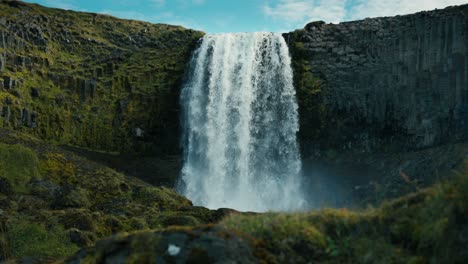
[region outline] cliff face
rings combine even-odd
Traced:
[[[334,179],[341,182],[352,177],[351,188],[355,187],[357,179],[347,165],[359,165],[356,176],[366,171],[383,179],[399,179],[401,170],[417,179],[433,178],[439,172],[451,170],[466,156],[466,144],[456,144],[466,141],[468,126],[468,5],[417,14],[342,23],[337,25],[314,21],[302,29],[284,35],[290,47],[300,114],[300,142],[306,166],[316,161],[328,168],[347,163]],[[118,19],[110,16],[46,8],[18,1],[2,0],[0,4],[0,127],[17,130],[63,144],[124,153],[175,154],[168,159],[132,157],[131,163],[128,156],[116,158],[91,154],[81,150],[81,154],[124,172],[160,184],[172,185],[180,170],[179,139],[179,95],[185,68],[198,41],[204,33],[173,26]]]
[[[178,107],[179,88],[186,64],[197,40],[204,34],[191,30],[187,30],[181,27],[123,20],[103,15],[51,9],[15,1],[0,1],[0,126],[27,132],[48,140],[109,151],[134,152],[160,152],[172,154],[178,152]]]
[[[291,49],[302,122],[300,136],[305,156],[324,156],[323,150],[330,152],[380,152],[416,150],[462,140],[465,126],[468,122],[467,110],[468,84],[468,5],[435,11],[418,13],[413,15],[379,18],[343,23],[337,25],[314,22],[309,24],[303,29],[284,35]]]
[[[178,153],[179,92],[185,66],[197,42],[203,33],[178,27],[117,19],[109,16],[45,8],[16,1],[0,1],[0,126],[17,129],[57,142],[105,150]],[[303,29],[285,35],[291,50],[300,110],[301,126],[300,139],[305,156],[319,157],[349,150],[362,153],[415,150],[460,141],[466,128],[468,87],[468,5],[404,16],[370,19],[338,24],[310,23]]]

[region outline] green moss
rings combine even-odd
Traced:
[[[76,165],[68,161],[63,154],[59,153],[47,153],[44,159],[41,160],[40,165],[41,170],[43,175],[46,175],[47,178],[57,183],[64,184],[77,184],[76,171]]]
[[[232,228],[241,231],[265,242],[265,246],[267,250],[277,256],[283,256],[288,259],[280,259],[280,262],[288,261],[293,262],[303,262],[307,259],[311,260],[326,253],[326,236],[314,226],[310,224],[307,220],[306,214],[292,214],[268,213],[256,216],[234,215],[222,221],[222,225],[228,228]]]
[[[185,198],[179,195],[172,189],[167,188],[163,187],[156,188],[152,187],[148,187],[139,189],[134,193],[133,197],[135,201],[154,206],[158,207],[161,210],[172,210],[189,206],[191,205],[191,202]]]
[[[41,224],[24,220],[17,219],[12,221],[7,224],[6,229],[1,235],[6,241],[6,247],[5,252],[8,257],[17,258],[28,256],[41,257],[64,257],[72,254],[78,250],[78,248],[75,244],[71,243],[70,239],[62,226],[58,225],[48,228]]]
[[[176,120],[178,116],[177,104],[180,85],[186,64],[198,40],[204,33],[175,26],[117,19],[111,16],[46,8],[36,5],[21,2],[1,1],[0,6],[0,15],[8,22],[16,25],[21,34],[0,25],[0,29],[8,39],[14,39],[24,45],[9,45],[3,50],[8,56],[28,63],[8,64],[0,78],[7,76],[20,81],[15,90],[21,95],[16,99],[12,91],[0,90],[0,106],[5,96],[15,99],[11,109],[17,114],[24,109],[36,112],[37,126],[28,127],[11,119],[0,118],[0,125],[32,134],[48,140],[101,150],[127,152],[177,153],[178,127]],[[133,131],[138,127],[145,130],[145,138],[136,138]],[[31,88],[39,89],[40,97],[31,97]],[[37,34],[29,25],[36,25],[42,32]]]
[[[44,142],[27,134],[8,129],[0,128],[0,148],[9,154],[14,153],[28,153],[27,157],[31,156],[34,162],[24,160],[15,156],[7,159],[1,157],[0,162],[15,164],[15,170],[23,171],[31,164],[39,180],[31,181],[32,177],[24,180],[27,192],[10,195],[0,194],[1,216],[0,223],[4,220],[14,224],[20,218],[50,231],[55,226],[65,229],[67,234],[73,237],[76,244],[80,246],[92,246],[96,238],[100,239],[123,232],[146,230],[150,228],[164,228],[168,226],[190,226],[217,221],[220,213],[203,208],[191,206],[191,202],[178,194],[172,189],[152,186],[135,178],[127,177],[123,174],[99,164],[77,156],[56,146]],[[0,236],[0,252],[9,248],[9,243],[4,236]],[[37,236],[41,239],[55,239],[32,232],[31,235]],[[56,253],[46,253],[54,258],[62,257],[62,253]],[[144,251],[140,257],[136,257],[136,263],[144,258]],[[11,257],[26,257],[26,255],[13,255],[6,253]],[[20,250],[18,254],[25,254],[26,250]],[[1,165],[0,170],[4,170],[8,168]]]
[[[196,226],[201,224],[200,220],[193,216],[185,214],[187,213],[185,212],[165,212],[160,214],[156,217],[156,221],[158,222],[160,226],[158,227],[179,226]]]
[[[30,149],[20,145],[8,145],[0,143],[0,177],[6,179],[12,187],[15,192],[26,192],[26,185],[32,178],[40,178],[39,169],[39,160],[35,153]]]
[[[101,167],[94,170],[83,175],[85,178],[78,184],[83,188],[95,194],[94,201],[97,202],[104,198],[111,197],[115,197],[121,195],[124,193],[128,192],[127,187],[125,183],[124,175],[106,167]],[[125,190],[121,190],[122,187]]]

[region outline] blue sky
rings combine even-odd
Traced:
[[[142,20],[154,23],[164,23],[181,25],[188,28],[198,29],[210,33],[263,31],[284,32],[302,28],[307,22],[319,20],[335,23],[369,17],[399,15],[406,14],[454,5],[467,4],[468,0],[29,0],[25,2],[32,2],[51,7],[108,14],[122,18]]]

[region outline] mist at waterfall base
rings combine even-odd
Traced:
[[[178,190],[196,204],[214,209],[224,207],[245,211],[288,211],[304,209],[307,205],[303,195],[301,173],[301,162],[296,135],[299,129],[296,97],[288,47],[281,35],[263,32],[207,35],[203,38],[191,61],[185,85],[182,90],[181,99],[183,126],[184,163]]]

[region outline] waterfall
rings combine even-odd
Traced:
[[[244,211],[293,210],[302,208],[304,204],[300,189],[300,178],[301,163],[296,136],[299,128],[298,123],[297,105],[293,83],[293,76],[288,48],[282,36],[276,34],[263,32],[207,35],[203,38],[200,46],[193,55],[190,65],[187,80],[181,94],[181,103],[183,111],[183,135],[184,161],[179,190],[196,204],[212,208],[226,207]]]

